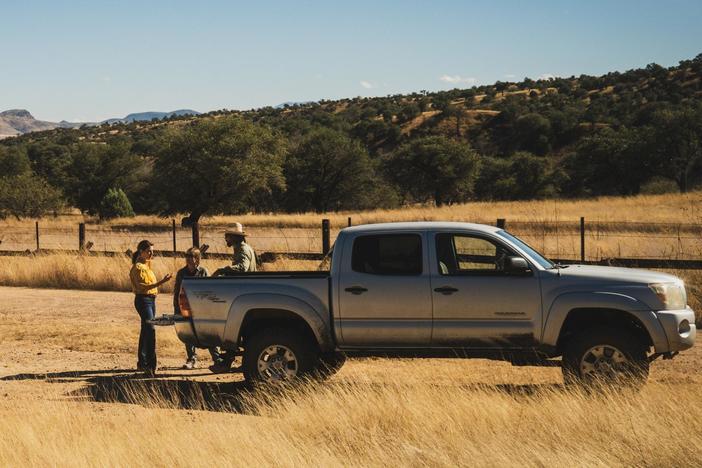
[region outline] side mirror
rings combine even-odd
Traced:
[[[504,266],[504,272],[510,274],[525,274],[531,271],[531,270],[527,262],[524,258],[517,256],[510,256],[505,259]]]

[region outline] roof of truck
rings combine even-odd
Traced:
[[[447,230],[456,229],[469,230],[493,233],[501,230],[501,228],[483,224],[456,222],[435,221],[431,222],[421,221],[423,222],[394,222],[388,223],[366,224],[346,228],[342,230],[349,233],[358,232],[380,231],[399,230]]]

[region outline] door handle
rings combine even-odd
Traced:
[[[359,295],[363,293],[369,291],[365,288],[360,286],[353,286],[355,287],[351,287],[345,288],[345,291],[349,292],[356,295]]]
[[[449,286],[446,286],[442,287],[438,287],[433,290],[437,292],[447,295],[453,294],[453,293],[458,291],[458,289]]]

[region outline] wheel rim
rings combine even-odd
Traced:
[[[623,352],[614,346],[602,344],[591,347],[585,352],[580,361],[580,372],[582,377],[593,378],[599,378],[608,380],[631,373],[631,362]]]
[[[259,374],[261,378],[266,381],[275,382],[293,379],[297,375],[299,366],[297,358],[291,349],[283,345],[271,345],[263,350],[258,357],[257,364]]]

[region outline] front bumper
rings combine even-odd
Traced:
[[[669,310],[657,311],[656,314],[663,328],[666,335],[669,347],[669,352],[673,352],[682,351],[691,348],[694,344],[696,335],[695,314],[693,310],[689,307],[681,310]]]

